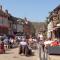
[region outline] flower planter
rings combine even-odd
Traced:
[[[60,54],[60,46],[48,46],[47,49],[48,54]]]

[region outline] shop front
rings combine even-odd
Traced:
[[[7,34],[8,34],[8,29],[10,29],[6,26],[1,26],[0,24],[0,35]]]
[[[53,42],[47,47],[47,50],[49,54],[60,54],[60,24],[58,25],[57,23],[57,26],[52,29],[52,38]]]

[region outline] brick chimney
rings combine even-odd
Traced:
[[[5,12],[8,14],[8,10],[6,8]]]
[[[0,10],[2,10],[2,5],[0,5]]]

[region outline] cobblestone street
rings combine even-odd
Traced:
[[[18,53],[19,49],[17,48],[13,49],[11,49],[7,50],[5,54],[0,54],[0,60],[25,60],[23,59],[28,60],[41,60],[39,58],[39,54],[38,50],[33,50],[34,54],[34,56],[31,56],[27,57],[23,55],[19,55]],[[60,55],[49,55],[47,56],[48,60],[60,60]],[[45,60],[45,59],[44,58],[44,60]]]
[[[28,60],[40,60],[37,58],[39,58],[37,50],[35,51],[34,52],[34,56],[31,56],[27,57],[23,55],[19,55],[18,52],[18,48],[13,49],[9,50],[5,53],[7,54],[0,54],[0,60],[25,60],[23,59]]]

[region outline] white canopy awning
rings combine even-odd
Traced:
[[[60,27],[60,23],[56,25],[58,26],[59,27]]]
[[[53,31],[53,23],[51,21],[48,25],[48,27],[47,27],[49,32],[52,31]]]

